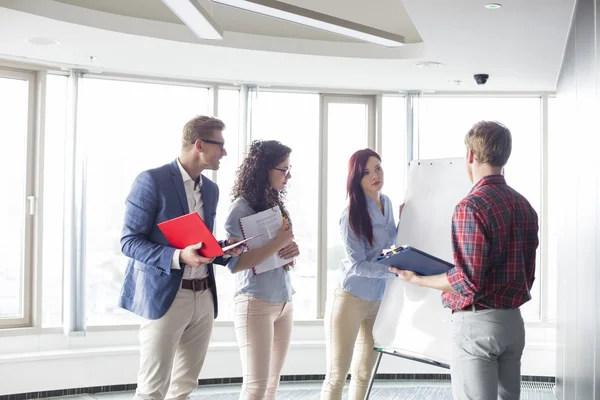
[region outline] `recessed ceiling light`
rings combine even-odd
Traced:
[[[36,38],[31,38],[26,40],[27,42],[31,44],[44,46],[53,45],[57,45],[60,43],[56,40],[47,38],[39,37],[34,37]]]
[[[502,7],[502,5],[498,3],[491,3],[484,6],[488,9],[498,9]]]
[[[443,64],[436,62],[420,62],[416,64],[416,66],[422,68],[426,68],[441,67]]]

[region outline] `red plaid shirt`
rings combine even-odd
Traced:
[[[474,304],[481,307],[498,309],[517,308],[531,299],[530,291],[535,278],[536,252],[538,245],[538,218],[534,209],[524,197],[507,185],[503,175],[493,175],[482,178],[474,187],[468,196],[456,206],[452,220],[452,237],[455,267],[448,271],[447,277],[451,285],[459,293],[443,292],[442,297],[444,306],[453,310],[459,310]]]

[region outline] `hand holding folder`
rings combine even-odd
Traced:
[[[166,221],[158,224],[159,229],[162,231],[170,245],[177,249],[184,249],[189,246],[202,242],[202,246],[198,251],[201,256],[208,258],[212,258],[224,255],[228,251],[242,245],[255,238],[254,236],[222,248],[218,241],[214,237],[200,217],[198,213],[193,212],[183,216]]]
[[[402,270],[409,270],[423,276],[428,276],[442,274],[454,267],[454,265],[410,246],[405,246],[392,249],[379,257],[377,263]]]

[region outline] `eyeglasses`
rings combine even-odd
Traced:
[[[223,142],[216,141],[207,139],[199,138],[198,140],[202,141],[203,142],[220,146],[221,150],[225,149],[224,148],[225,143]],[[195,141],[191,143],[194,144],[197,142]]]
[[[286,176],[290,175],[291,170],[292,166],[291,165],[285,168],[280,168],[274,167],[273,169],[283,172]]]

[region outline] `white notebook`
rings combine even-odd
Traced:
[[[244,239],[259,235],[245,246],[250,250],[262,247],[272,241],[277,235],[283,223],[283,218],[280,210],[277,206],[241,219],[240,224]],[[285,265],[292,262],[294,259],[284,259],[275,253],[253,268],[255,274],[259,274]]]

